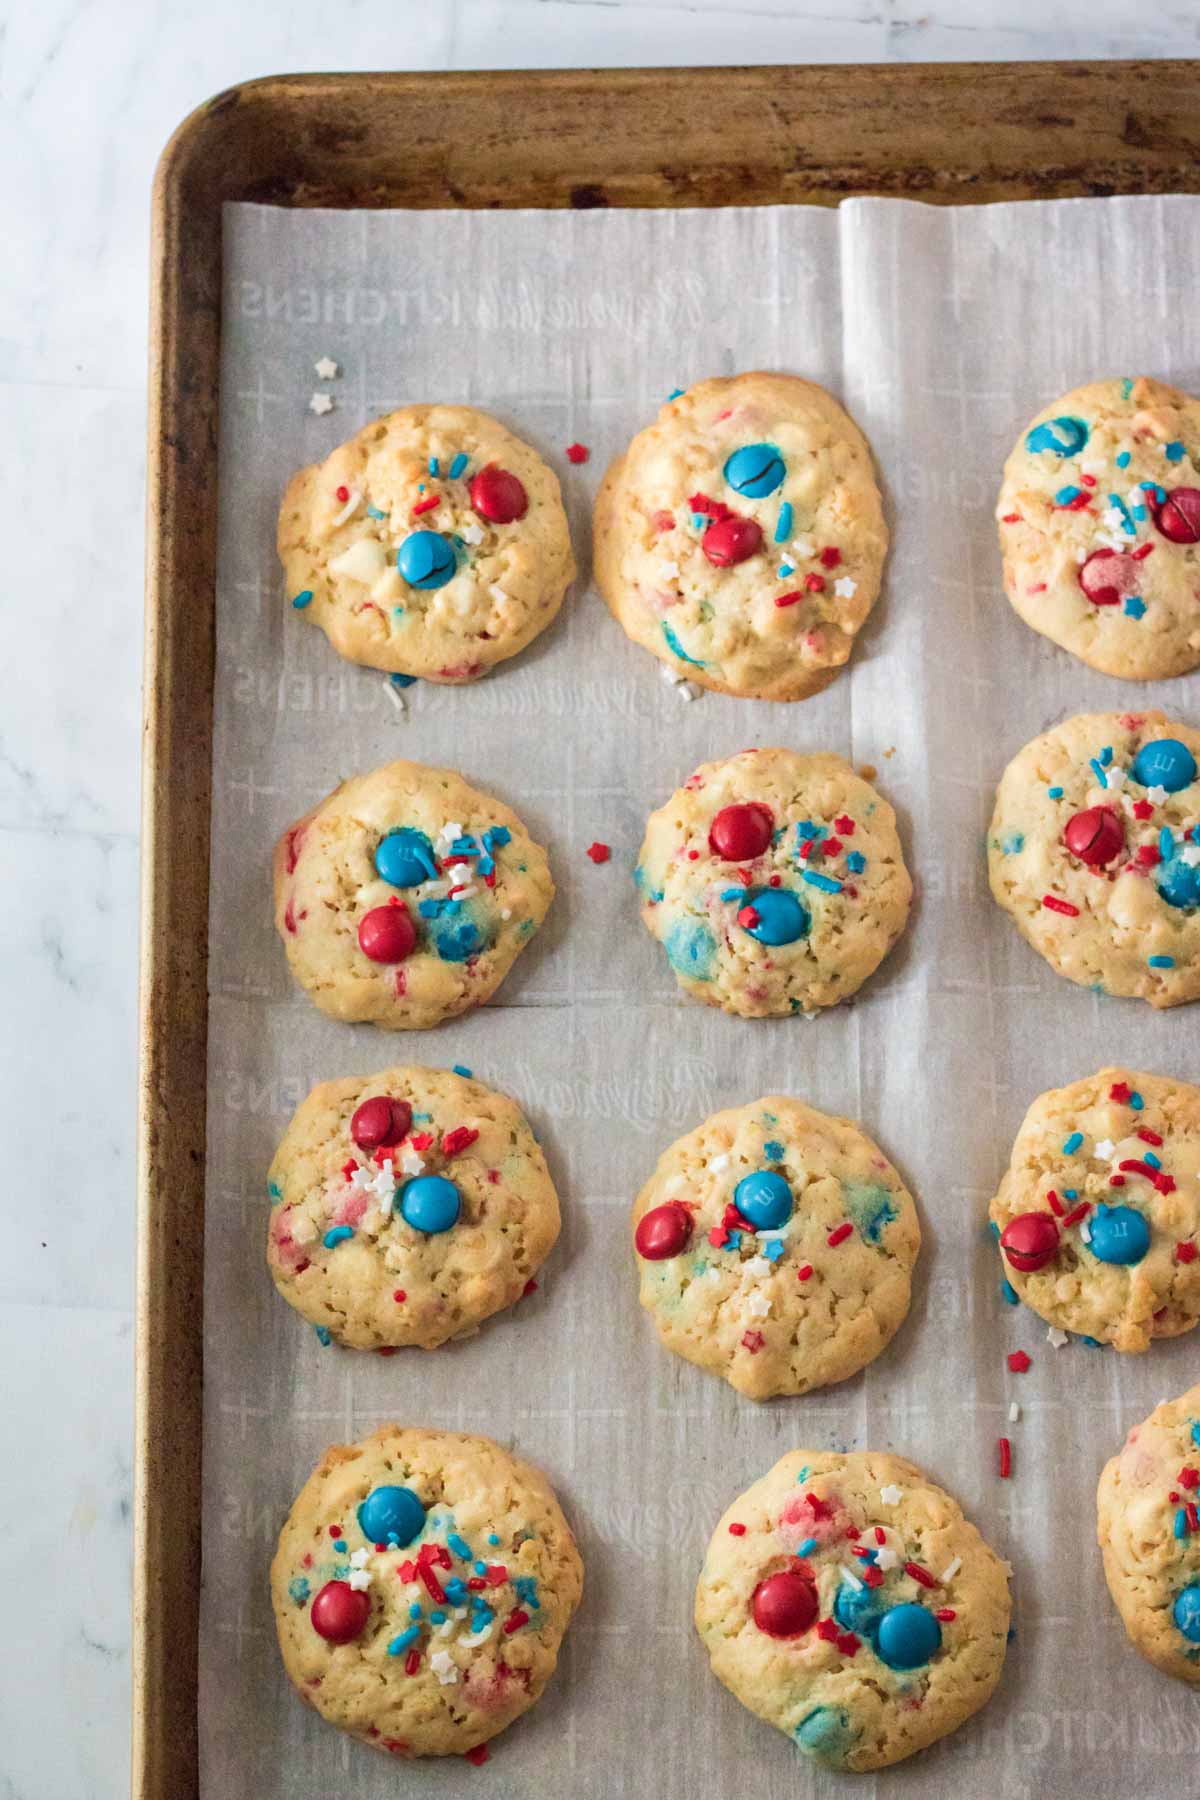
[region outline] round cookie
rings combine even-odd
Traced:
[[[1075,389],[1045,409],[1021,435],[1006,464],[997,509],[1005,589],[1016,612],[1037,631],[1103,673],[1137,681],[1181,675],[1200,665],[1200,400],[1149,378],[1103,380]]]
[[[343,783],[281,836],[274,853],[275,920],[294,977],[321,1011],[343,1021],[369,1021],[387,1029],[425,1029],[489,999],[543,919],[555,891],[545,854],[513,811],[451,771],[398,760]]]
[[[1153,712],[1079,715],[1051,728],[1017,753],[1001,779],[987,839],[992,893],[1031,944],[1059,974],[1099,992],[1145,999],[1156,1009],[1194,1000],[1200,992],[1200,732]]]
[[[920,1228],[913,1201],[893,1166],[857,1125],[781,1095],[713,1115],[667,1149],[634,1204],[632,1222],[642,1305],[651,1313],[663,1346],[722,1377],[750,1399],[800,1394],[849,1377],[881,1353],[908,1312],[912,1269],[920,1246]]]
[[[905,927],[912,891],[891,806],[840,757],[824,753],[805,755],[779,748],[750,750],[699,767],[665,805],[650,816],[635,875],[643,923],[663,945],[680,986],[697,999],[744,1017],[780,1016],[832,1005],[852,995],[875,970]]]
[[[352,662],[437,682],[468,683],[526,647],[553,619],[576,572],[558,479],[535,451],[488,414],[463,406],[415,404],[375,419],[323,461],[295,474],[282,500],[277,539],[291,606],[324,631],[334,649]]]
[[[297,1497],[281,1532],[271,1571],[271,1589],[280,1649],[287,1673],[301,1697],[328,1721],[366,1744],[401,1757],[466,1754],[503,1730],[537,1701],[556,1666],[559,1647],[581,1595],[583,1563],[554,1493],[541,1473],[487,1438],[390,1424],[353,1446],[329,1448]]]
[[[719,692],[789,702],[821,691],[849,659],[854,640],[878,594],[888,535],[867,441],[841,406],[822,388],[791,375],[757,372],[703,381],[668,402],[609,469],[597,497],[594,518],[595,577],[609,607],[630,637],[683,677]]]
[[[370,1077],[351,1077],[320,1084],[300,1103],[268,1171],[272,1207],[267,1236],[267,1262],[279,1293],[326,1337],[357,1349],[415,1345],[428,1349],[474,1332],[483,1320],[517,1301],[556,1241],[560,1225],[559,1202],[542,1154],[518,1105],[481,1083],[438,1068],[398,1067]]]
[[[1129,1432],[1122,1450],[1106,1464],[1099,1481],[1097,1533],[1108,1586],[1133,1646],[1160,1671],[1200,1686],[1200,1529],[1196,1507],[1200,1485],[1200,1388],[1198,1384],[1179,1398],[1159,1404],[1147,1419]]]
[[[910,1462],[879,1452],[797,1451],[784,1457],[730,1506],[713,1533],[696,1591],[695,1621],[718,1679],[751,1711],[783,1731],[807,1756],[831,1768],[863,1772],[893,1764],[950,1734],[988,1700],[1000,1679],[1011,1607],[1005,1567],[951,1498]]]
[[[1200,1089],[1174,1079],[1112,1067],[1041,1096],[1030,1106],[1014,1143],[1010,1163],[990,1208],[1006,1278],[1020,1298],[1051,1325],[1133,1353],[1146,1350],[1153,1339],[1180,1335],[1200,1321],[1200,1199]]]

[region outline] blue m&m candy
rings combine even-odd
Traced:
[[[1196,779],[1197,767],[1195,758],[1185,744],[1173,738],[1162,738],[1144,744],[1135,756],[1130,772],[1134,780],[1146,787],[1161,786],[1169,793],[1175,793],[1191,784]]]
[[[1189,1642],[1200,1644],[1200,1584],[1192,1584],[1181,1590],[1174,1603],[1172,1611],[1175,1625]]]
[[[880,1659],[893,1669],[909,1670],[927,1663],[941,1645],[941,1630],[938,1621],[928,1609],[916,1603],[903,1603],[889,1609],[882,1617],[877,1628],[875,1644]]]
[[[438,589],[452,579],[456,570],[456,559],[452,546],[441,534],[428,530],[419,530],[409,535],[400,546],[397,555],[397,564],[400,574],[409,586],[419,589]]]
[[[1143,1215],[1132,1208],[1124,1206],[1110,1207],[1100,1202],[1092,1218],[1089,1246],[1093,1254],[1102,1262],[1119,1265],[1131,1265],[1143,1259],[1150,1247],[1150,1228]]]
[[[393,886],[404,888],[416,886],[437,877],[438,871],[431,842],[424,832],[405,827],[391,832],[382,839],[375,852],[375,868],[381,878]]]
[[[782,946],[807,936],[811,926],[811,916],[796,895],[785,889],[768,889],[757,890],[746,900],[757,917],[756,922],[749,922],[744,927],[750,935],[760,942],[770,946]]]
[[[872,1638],[885,1609],[885,1604],[874,1591],[864,1586],[856,1589],[843,1582],[839,1588],[833,1607],[833,1615],[844,1630],[852,1631],[864,1638]]]
[[[383,1485],[375,1488],[357,1509],[357,1520],[364,1535],[371,1543],[385,1544],[392,1540],[400,1547],[406,1546],[420,1534],[425,1522],[426,1512],[421,1500],[410,1488],[396,1485]]]
[[[461,1202],[459,1191],[453,1182],[443,1176],[419,1176],[407,1182],[401,1192],[400,1211],[403,1218],[411,1227],[428,1235],[434,1235],[450,1229],[459,1217]]]
[[[1083,448],[1089,438],[1089,428],[1085,421],[1073,416],[1061,416],[1035,426],[1028,434],[1026,440],[1027,449],[1034,454],[1049,450],[1061,458],[1074,457]]]
[[[758,1170],[744,1177],[737,1185],[734,1192],[734,1205],[743,1218],[758,1230],[773,1230],[783,1225],[792,1214],[793,1199],[790,1187],[784,1177],[771,1170]]]
[[[1200,865],[1190,866],[1179,857],[1175,857],[1156,871],[1158,892],[1170,905],[1181,908],[1194,908],[1200,905]]]
[[[740,495],[750,498],[762,498],[774,492],[785,479],[786,469],[782,455],[776,447],[766,442],[740,447],[725,462],[723,471],[726,482]]]

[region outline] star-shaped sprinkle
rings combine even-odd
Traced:
[[[483,530],[477,523],[469,522],[461,528],[460,534],[464,542],[473,547],[477,547],[483,540]]]
[[[857,582],[849,576],[844,576],[836,580],[834,584],[835,595],[842,598],[851,598],[857,591]]]
[[[441,1685],[450,1685],[456,1683],[459,1678],[458,1666],[448,1651],[440,1650],[432,1653],[429,1660],[430,1666]]]
[[[329,413],[333,410],[334,402],[330,395],[314,392],[308,403],[308,408],[314,415],[321,416]]]
[[[1097,1141],[1094,1147],[1095,1156],[1103,1160],[1111,1160],[1113,1156],[1115,1147],[1112,1141],[1108,1139]]]
[[[314,371],[318,378],[323,381],[333,380],[339,372],[339,366],[335,360],[327,356],[323,356],[314,363]]]
[[[755,1289],[749,1295],[747,1301],[747,1311],[751,1316],[761,1318],[769,1315],[771,1303],[769,1297],[759,1289]]]
[[[1047,1333],[1047,1340],[1053,1348],[1058,1349],[1066,1345],[1069,1340],[1068,1333],[1055,1326],[1049,1326]]]
[[[369,1589],[372,1577],[367,1565],[371,1554],[368,1549],[362,1548],[352,1553],[350,1558],[351,1568],[348,1578],[348,1584],[353,1591],[365,1591]]]
[[[878,1550],[875,1559],[875,1566],[886,1573],[898,1565],[899,1559],[898,1553],[894,1550],[885,1546]]]
[[[903,1489],[895,1483],[886,1485],[880,1489],[880,1501],[886,1506],[896,1506],[900,1504],[903,1494]]]
[[[1168,796],[1167,789],[1159,783],[1146,789],[1146,797],[1153,805],[1158,806],[1164,804]]]

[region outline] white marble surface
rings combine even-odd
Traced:
[[[248,8],[238,0],[183,7],[160,0],[45,0],[38,7],[9,5],[0,68],[0,152],[6,172],[6,279],[0,283],[0,375],[6,386],[0,461],[9,551],[7,677],[0,685],[0,993],[4,995],[0,1124],[7,1156],[2,1208],[6,1254],[0,1273],[0,1347],[8,1374],[1,1493],[0,1590],[7,1600],[9,1652],[0,1686],[0,1795],[5,1800],[108,1800],[127,1791],[128,1627],[139,682],[148,199],[154,160],[174,125],[199,101],[239,79],[285,70],[1198,55],[1200,10],[1189,0],[859,0],[752,0],[746,5],[658,0],[362,0],[338,7],[312,0]]]

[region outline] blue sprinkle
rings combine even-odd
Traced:
[[[492,850],[506,846],[511,840],[511,832],[506,826],[497,825],[488,828],[482,835],[482,842],[485,849]]]
[[[795,1554],[799,1558],[804,1558],[811,1554],[817,1547],[817,1540],[813,1537],[809,1537],[802,1542],[798,1547]]]
[[[866,858],[860,851],[851,851],[847,857],[847,866],[850,872],[857,874],[862,872],[866,866]]]
[[[310,1584],[304,1576],[296,1576],[289,1583],[288,1590],[289,1596],[297,1605],[302,1605],[307,1601],[310,1591]]]
[[[1147,606],[1140,596],[1127,596],[1123,604],[1123,610],[1126,615],[1136,619],[1143,617]]]
[[[1119,452],[1115,460],[1118,467],[1123,469],[1127,467],[1131,460],[1131,454],[1128,450]]]
[[[422,1605],[418,1602],[413,1602],[409,1608],[409,1616],[411,1620],[420,1620],[423,1616],[423,1610]]]
[[[1055,800],[1062,799],[1064,790],[1061,786],[1051,786],[1047,791],[1050,798]]]
[[[1188,1529],[1186,1511],[1181,1507],[1175,1514],[1173,1533],[1177,1540],[1185,1538],[1188,1534]]]
[[[780,543],[785,542],[792,530],[793,516],[793,508],[791,503],[785,501],[781,506],[779,515],[774,534],[775,542]]]
[[[1191,1437],[1194,1444],[1200,1447],[1200,1421],[1197,1421],[1192,1424],[1191,1431]]]
[[[415,684],[418,678],[411,675],[399,673],[393,673],[390,677],[391,684],[399,689],[406,689]]]
[[[1142,1097],[1139,1092],[1133,1090],[1128,1103],[1133,1110],[1140,1112],[1144,1106],[1144,1102]]]
[[[1092,758],[1089,765],[1094,773],[1098,781],[1102,786],[1107,787],[1107,778],[1106,778],[1103,765],[1097,759]]]
[[[1153,498],[1155,504],[1161,506],[1166,499],[1166,491],[1156,483],[1150,482],[1142,482],[1138,486]]]
[[[774,1238],[760,1244],[761,1251],[765,1258],[772,1263],[776,1262],[783,1256],[785,1248],[782,1238]]]
[[[1079,1341],[1089,1347],[1102,1350],[1106,1347],[1101,1341],[1087,1335],[1082,1335]]]
[[[785,561],[780,563],[778,570],[778,574],[780,578],[785,579],[791,576],[794,572],[794,566]]]
[[[727,1248],[735,1251],[740,1250],[742,1239],[742,1233],[734,1231],[730,1233]]]
[[[379,509],[369,502],[366,509],[368,516],[378,521],[384,520],[387,516],[385,512]]]
[[[343,1539],[338,1538],[333,1541],[333,1550],[339,1554],[346,1554],[348,1547],[347,1542]]]
[[[1113,750],[1111,746],[1105,746],[1100,753],[1100,762],[1106,768],[1113,762]]]
[[[1174,440],[1165,446],[1165,454],[1168,461],[1172,463],[1179,463],[1186,454],[1184,445],[1180,441]]]
[[[763,1153],[768,1162],[779,1162],[783,1160],[784,1154],[784,1145],[776,1140],[771,1140],[764,1143]]]
[[[444,1610],[439,1608],[430,1612],[430,1622],[434,1625],[440,1625],[446,1622],[448,1616]]]
[[[452,1065],[452,1072],[461,1077],[471,1079],[473,1072],[469,1067],[459,1064]]]
[[[1125,535],[1132,537],[1136,536],[1136,527],[1132,516],[1128,507],[1122,498],[1115,493],[1110,493],[1108,497],[1109,503],[1119,513],[1122,523],[1121,527]]]
[[[1062,506],[1068,505],[1078,497],[1082,490],[1076,486],[1068,485],[1059,489],[1055,494],[1054,498],[1057,505]]]
[[[388,1642],[387,1651],[390,1656],[397,1656],[403,1653],[420,1635],[420,1627],[414,1624]]]
[[[493,1532],[488,1535],[487,1540],[488,1543],[493,1546],[498,1546],[501,1541],[499,1535]]]
[[[439,458],[435,455],[431,455],[428,464],[428,471],[431,476],[437,477],[440,473],[439,464]]]
[[[1167,955],[1153,955],[1148,958],[1148,966],[1155,968],[1170,968],[1174,966],[1175,959],[1171,956]]]
[[[453,1605],[462,1604],[468,1592],[464,1581],[459,1577],[455,1576],[444,1583],[444,1591],[447,1598]]]
[[[687,654],[672,627],[664,621],[661,627],[664,639],[674,655],[691,666],[701,668],[705,666],[704,662]]]
[[[461,1560],[471,1560],[472,1554],[470,1546],[460,1534],[452,1532],[447,1535],[447,1544]]]
[[[1000,1229],[996,1222],[989,1220],[987,1226],[987,1230],[993,1239],[998,1242],[1000,1237]]]
[[[273,1199],[277,1199],[282,1198],[282,1190],[276,1182],[272,1181],[268,1183],[268,1190],[269,1196]]]
[[[314,595],[312,590],[303,590],[295,596],[292,602],[292,606],[297,610],[303,610],[312,602]]]
[[[703,514],[693,513],[692,518],[693,527],[699,532],[704,529],[707,523],[707,516]]]
[[[474,1570],[475,1574],[481,1576],[486,1573],[486,1563],[482,1560],[477,1560],[474,1565]]]
[[[667,398],[669,402],[684,395],[685,390],[681,388],[676,388],[670,392]]]
[[[801,840],[807,841],[819,838],[825,834],[825,828],[806,820],[798,823],[796,827],[797,837]]]
[[[1132,392],[1133,382],[1131,378],[1125,378],[1122,382],[1122,389],[1121,396],[1123,400],[1128,400]]]
[[[1065,1188],[1063,1191],[1064,1197],[1074,1201],[1078,1199],[1078,1190]]]
[[[809,1472],[809,1466],[805,1465],[796,1477],[797,1483],[802,1482],[806,1479]]]
[[[1080,1148],[1084,1141],[1082,1133],[1076,1131],[1071,1134],[1062,1145],[1062,1153],[1069,1155],[1073,1154]]]
[[[512,1576],[512,1583],[516,1596],[522,1603],[530,1606],[535,1610],[540,1610],[540,1602],[537,1597],[537,1582],[536,1577],[527,1575]]]
[[[1174,857],[1176,849],[1173,833],[1169,827],[1163,826],[1160,831],[1159,838],[1159,846],[1160,858],[1164,861],[1169,861]]]
[[[330,1329],[322,1325],[316,1325],[314,1329],[317,1337],[322,1346],[328,1347],[332,1340]]]
[[[801,879],[806,883],[828,893],[838,893],[842,891],[842,883],[818,872],[810,869],[804,869],[801,874]]]
[[[460,452],[454,457],[449,470],[449,479],[458,479],[466,469],[469,459],[466,453]]]
[[[738,887],[732,887],[722,891],[720,897],[723,902],[736,902],[741,900],[746,891],[745,889]]]
[[[325,1248],[331,1249],[354,1235],[352,1226],[347,1225],[340,1225],[332,1228],[326,1233],[322,1241]]]
[[[1019,1304],[1019,1297],[1009,1280],[1005,1279],[1001,1281],[1000,1290],[1002,1298],[1007,1305],[1015,1306]]]

